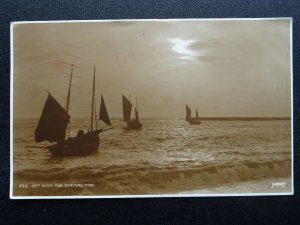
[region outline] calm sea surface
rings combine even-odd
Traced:
[[[247,189],[243,188],[241,192],[252,193],[256,191],[250,187],[260,185],[267,180],[271,182],[258,190],[265,192],[278,192],[277,188],[271,188],[272,182],[280,180],[288,181],[283,191],[290,192],[291,188],[290,180],[291,176],[291,121],[287,120],[277,121],[203,121],[201,125],[189,125],[182,119],[142,119],[143,130],[131,131],[123,129],[123,122],[119,119],[111,120],[114,128],[100,135],[101,140],[98,153],[83,157],[73,157],[55,158],[45,149],[34,148],[28,146],[48,146],[48,142],[35,144],[34,139],[34,131],[38,120],[14,120],[13,143],[14,195],[32,196],[51,195],[119,195],[152,194],[171,194],[195,192],[205,190],[210,193],[222,194],[230,192],[230,188],[239,194],[238,186],[242,183],[251,183]],[[71,127],[70,136],[75,136],[79,129],[88,130],[88,120],[80,119],[71,120]]]

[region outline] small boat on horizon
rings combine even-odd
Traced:
[[[189,106],[187,104],[186,107],[186,116],[185,120],[188,122],[189,122],[190,125],[197,125],[201,124],[201,122],[198,115],[198,109],[195,109],[195,111],[196,117],[192,117],[191,114],[191,110]]]
[[[38,142],[47,141],[53,144],[42,148],[47,148],[53,156],[83,156],[97,152],[99,147],[100,141],[99,134],[112,128],[103,97],[101,94],[101,102],[99,119],[111,127],[104,129],[98,129],[97,124],[97,120],[95,104],[95,67],[94,69],[93,86],[91,110],[92,111],[90,119],[90,129],[85,134],[83,130],[78,130],[77,136],[65,138],[67,129],[70,130],[70,116],[68,112],[70,104],[70,97],[72,84],[73,66],[72,66],[69,85],[67,100],[64,108],[60,105],[52,95],[48,91],[48,97],[45,104],[39,121],[35,131],[35,141]]]
[[[129,99],[127,99],[122,93],[122,97],[123,113],[123,119],[127,124],[126,130],[127,129],[137,130],[142,128],[142,123],[139,122],[138,107],[137,102],[136,100],[135,114],[135,118],[131,120],[131,116],[132,104]]]

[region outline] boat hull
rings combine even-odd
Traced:
[[[126,129],[128,129],[137,130],[142,128],[142,123],[138,122],[140,121],[134,120],[129,121],[127,122],[127,126]]]
[[[199,121],[189,121],[189,124],[192,125],[200,125],[202,123]]]
[[[67,139],[66,141],[55,144],[48,147],[49,152],[54,156],[82,156],[92,154],[97,152],[100,144],[99,132],[91,132],[86,134],[78,135],[75,137]]]
[[[195,118],[190,118],[185,120],[188,122],[189,122],[190,125],[200,125],[201,123],[201,121],[199,119]]]

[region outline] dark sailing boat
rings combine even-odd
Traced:
[[[201,122],[198,115],[198,111],[199,110],[195,109],[196,115],[196,117],[192,117],[191,114],[191,110],[189,106],[187,104],[186,106],[186,116],[185,120],[191,125],[197,124],[201,124]]]
[[[135,113],[135,119],[131,120],[131,116],[132,104],[124,95],[122,95],[123,113],[124,122],[128,123],[127,124],[127,129],[141,129],[142,127],[142,123],[139,122],[138,107],[136,102]]]
[[[70,102],[71,85],[72,81],[73,71],[72,67],[71,72],[68,94],[65,108],[64,109],[48,91],[48,97],[45,104],[43,109],[42,114],[37,127],[35,131],[35,138],[36,142],[48,141],[54,143],[51,145],[46,147],[50,152],[54,156],[79,156],[91,154],[97,152],[100,142],[99,134],[103,132],[112,128],[105,129],[97,129],[97,120],[96,116],[95,103],[94,104],[95,96],[95,69],[94,67],[93,88],[91,110],[90,126],[90,130],[85,133],[81,130],[78,131],[77,136],[65,139],[67,127],[70,125],[70,116],[68,113]],[[101,96],[101,102],[99,119],[103,121],[107,125],[111,126],[110,120],[108,115],[104,101],[103,96]],[[96,125],[94,130],[94,124]]]

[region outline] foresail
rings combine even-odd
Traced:
[[[35,138],[36,142],[47,141],[51,142],[56,141],[63,141],[65,140],[65,136],[67,125],[69,122],[70,117],[69,115],[61,105],[49,94],[43,109],[43,111],[37,127],[35,131]]]
[[[108,114],[104,100],[103,96],[101,94],[101,99],[100,112],[99,119],[103,121],[106,124],[110,126],[111,126],[110,118],[109,118]]]
[[[191,117],[191,110],[188,106],[187,104],[186,107],[186,120],[189,120]]]
[[[123,112],[124,123],[125,122],[130,121],[131,111],[132,109],[132,105],[130,101],[123,95],[122,96]]]
[[[135,116],[137,121],[139,121],[139,117],[137,109],[135,107]]]

